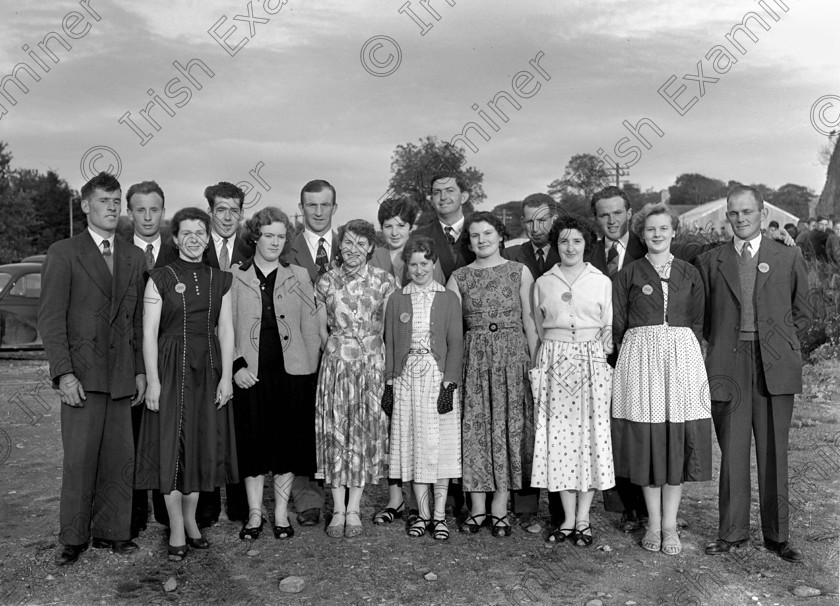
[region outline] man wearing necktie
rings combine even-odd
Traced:
[[[114,237],[120,212],[121,186],[109,173],[100,173],[81,188],[81,209],[87,217],[88,228],[73,238],[61,240],[50,247],[43,268],[42,289],[39,305],[39,325],[54,387],[60,392],[62,441],[64,454],[60,507],[60,550],[54,558],[58,566],[74,563],[92,540],[93,548],[109,548],[118,554],[128,554],[139,548],[131,539],[131,524],[134,459],[130,407],[142,403],[146,386],[142,352],[142,308],[144,256],[138,249]]]
[[[711,393],[712,415],[721,452],[718,539],[706,547],[706,554],[726,554],[750,541],[750,449],[753,436],[756,445],[761,525],[765,547],[786,561],[802,562],[802,553],[789,542],[788,471],[787,467],[788,437],[795,395],[802,391],[800,338],[810,322],[807,270],[800,248],[787,247],[761,234],[761,223],[767,213],[760,190],[738,184],[727,195],[727,219],[734,233],[733,239],[722,246],[699,256],[696,263],[704,283],[706,304],[704,334],[707,343],[706,364]]]

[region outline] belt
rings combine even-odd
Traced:
[[[509,329],[518,329],[522,327],[517,324],[503,324],[492,322],[485,326],[483,325],[478,325],[468,328],[468,330],[473,331],[482,331],[487,330],[491,332],[497,332],[498,330]]]
[[[432,353],[430,349],[424,348],[410,348],[408,353],[413,354],[428,354]]]

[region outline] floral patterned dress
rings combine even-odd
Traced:
[[[461,267],[451,274],[459,288],[466,325],[464,377],[462,393],[463,400],[462,447],[463,486],[466,491],[520,490],[530,478],[534,443],[534,413],[528,373],[530,363],[522,318],[522,308],[519,294],[523,264],[511,261],[489,268]]]
[[[388,419],[381,407],[381,398],[384,388],[384,370],[385,350],[383,338],[384,314],[388,298],[395,291],[395,278],[385,271],[368,265],[356,276],[349,275],[340,267],[331,269],[320,278],[316,285],[316,299],[327,309],[329,336],[321,361],[316,398],[316,445],[317,465],[316,478],[323,479],[328,486],[361,487],[368,483],[375,483],[384,476],[388,458]]]

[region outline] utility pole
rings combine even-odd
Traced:
[[[71,195],[69,198],[69,213],[70,231],[70,235],[71,239],[74,235],[73,216],[73,199]]]
[[[630,172],[629,173],[629,168],[622,168],[617,161],[614,168],[615,172],[615,186],[620,188],[620,177],[625,176],[629,176]]]

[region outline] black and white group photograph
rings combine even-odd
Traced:
[[[314,0],[7,0],[0,10],[0,606],[119,605],[460,606],[827,606],[840,604],[840,6],[835,0],[638,1]]]

